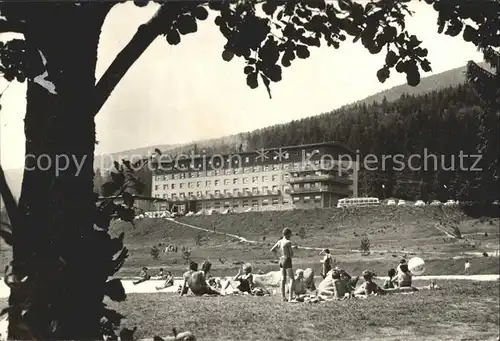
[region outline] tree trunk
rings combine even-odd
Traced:
[[[100,339],[100,320],[102,313],[103,288],[107,276],[99,263],[104,251],[99,249],[93,225],[95,202],[93,196],[93,157],[95,141],[94,106],[95,72],[99,34],[106,12],[97,10],[94,5],[83,3],[78,6],[72,3],[48,4],[25,5],[36,13],[28,21],[29,28],[25,35],[31,57],[41,59],[39,50],[46,60],[47,79],[55,85],[55,94],[31,80],[28,84],[27,99],[27,110],[25,119],[26,153],[25,168],[20,201],[20,209],[24,219],[23,228],[13,231],[13,276],[18,279],[27,278],[23,285],[11,290],[9,305],[28,304],[24,313],[18,309],[9,312],[9,339],[87,339]]]

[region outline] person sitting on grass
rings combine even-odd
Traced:
[[[400,273],[396,275],[393,281],[399,288],[404,287],[411,287],[412,285],[412,275],[408,268],[408,266],[405,262],[405,264],[400,264]]]
[[[395,287],[394,282],[394,278],[396,274],[396,270],[392,268],[388,271],[388,277],[390,277],[386,280],[385,281],[383,285],[383,289],[394,289]]]
[[[366,296],[374,294],[382,294],[383,290],[373,281],[373,279],[375,275],[372,271],[364,270],[362,274],[363,277],[365,281],[360,287],[355,290],[354,295],[366,295]]]
[[[335,269],[329,272],[324,280],[319,284],[318,289],[318,295],[323,296],[330,296],[336,299],[344,299],[346,295],[351,293],[350,289],[346,281],[341,278],[341,272]]]
[[[251,264],[247,263],[240,269],[239,269],[237,274],[232,280],[234,282],[238,282],[237,287],[236,285],[237,292],[252,294],[252,290],[254,289],[255,285],[254,283]],[[226,283],[224,290],[226,290],[232,285],[231,280]]]
[[[148,269],[147,267],[143,267],[141,272],[140,275],[140,279],[138,280],[133,282],[134,285],[136,285],[144,282],[150,279],[151,277],[148,273]]]
[[[206,274],[210,271],[211,263],[206,260],[203,265],[204,270],[198,271],[198,264],[193,262],[190,265],[189,271],[184,274],[184,282],[180,291],[180,297],[188,293],[188,288],[195,296],[210,295],[221,295],[221,293],[208,285],[206,278]]]
[[[401,268],[402,265],[407,264],[405,257],[404,259],[403,257],[400,261],[400,262],[396,269],[396,276],[397,276],[402,273]]]
[[[335,269],[340,273],[340,276],[342,280],[346,281],[351,291],[353,291],[356,287],[357,281],[358,283],[359,278],[358,276],[354,277],[350,276],[345,270],[337,266]]]
[[[161,290],[166,288],[169,287],[173,286],[174,282],[174,279],[170,271],[169,271],[165,277],[165,282],[162,286],[158,286],[157,285],[156,290]]]

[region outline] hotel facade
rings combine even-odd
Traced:
[[[335,207],[341,198],[358,196],[358,172],[359,166],[354,152],[340,143],[334,142],[292,146],[221,155],[178,155],[174,157],[162,155],[153,160],[154,169],[152,187],[152,197],[165,199],[157,202],[158,210],[167,210],[181,212],[234,212],[318,208]]]

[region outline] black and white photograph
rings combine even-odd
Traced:
[[[0,340],[165,341],[500,341],[500,25],[500,0],[0,0]]]

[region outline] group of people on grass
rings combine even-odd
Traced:
[[[323,279],[316,289],[314,279],[314,272],[310,267],[304,270],[299,269],[294,273],[292,264],[293,252],[291,240],[292,231],[286,227],[282,233],[283,237],[275,243],[271,250],[279,259],[279,263],[281,275],[281,292],[283,301],[295,302],[302,301],[307,298],[340,299],[356,296],[365,296],[373,294],[386,294],[394,292],[415,291],[416,289],[412,287],[412,276],[405,259],[402,259],[396,269],[389,269],[388,278],[381,289],[374,281],[375,274],[367,270],[363,271],[362,276],[364,281],[360,287],[356,288],[359,277],[352,277],[344,270],[338,267],[334,267],[334,261],[328,249],[321,250],[322,275]],[[255,295],[264,295],[270,293],[261,285],[256,284],[251,264],[245,264],[233,278],[229,280],[223,285],[221,281],[210,276],[211,262],[207,260],[203,262],[200,271],[196,262],[189,263],[189,269],[183,276],[183,284],[178,288],[178,293],[182,296],[190,291],[195,295],[220,295],[241,293]],[[160,268],[161,278],[166,279],[165,285],[156,288],[160,290],[173,285],[173,278],[170,272],[163,276],[163,270]],[[150,278],[147,274],[147,268],[143,268],[141,279],[133,284],[138,284]]]

